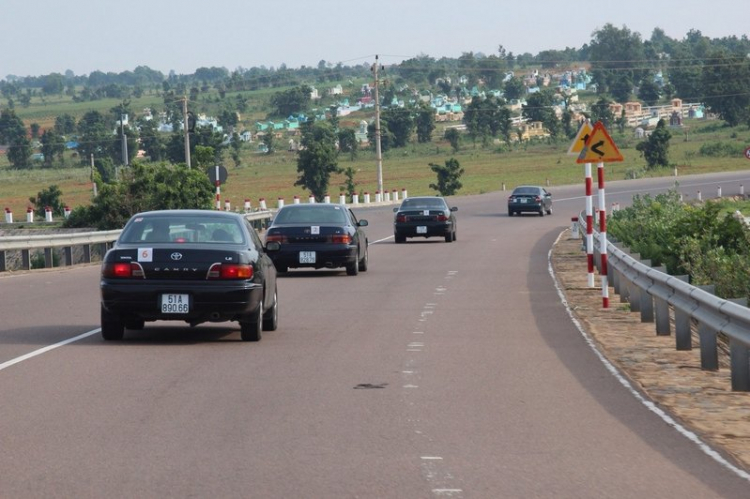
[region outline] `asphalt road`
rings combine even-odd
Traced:
[[[226,323],[188,328],[179,323],[159,323],[136,333],[128,332],[123,342],[104,342],[98,335],[98,266],[0,276],[0,439],[0,497],[250,497],[254,498],[605,497],[748,497],[750,483],[713,459],[642,405],[608,372],[587,345],[561,303],[548,270],[548,252],[557,235],[584,206],[582,185],[550,189],[555,200],[552,216],[507,217],[503,191],[451,200],[459,209],[458,241],[449,244],[438,238],[393,244],[391,207],[356,209],[358,216],[369,220],[370,270],[353,278],[342,271],[293,271],[279,280],[280,327],[256,344],[240,342],[237,325]],[[679,179],[686,197],[714,197],[720,185],[725,196],[738,192],[740,183],[750,187],[750,174]],[[674,179],[619,182],[607,186],[607,203],[627,204],[634,193],[656,192],[672,185]]]

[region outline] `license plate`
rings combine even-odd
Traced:
[[[165,314],[182,314],[189,313],[189,295],[185,294],[161,294],[161,312]]]
[[[426,234],[427,232],[427,227],[425,226],[417,226],[416,231],[417,234]]]
[[[520,203],[526,203],[527,201],[527,199],[525,198],[521,198],[519,199]]]
[[[312,251],[301,251],[299,254],[299,263],[304,264],[312,264],[316,263],[316,252]]]

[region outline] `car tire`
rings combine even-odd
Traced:
[[[260,341],[262,334],[262,330],[263,300],[261,299],[256,310],[248,315],[247,317],[240,320],[240,332],[241,340],[255,342]]]
[[[454,242],[457,240],[457,231],[454,230],[452,238]]]
[[[508,211],[508,216],[511,217],[514,215],[514,212],[511,210]]]
[[[122,319],[119,315],[110,313],[101,305],[101,335],[104,340],[111,341],[122,340],[124,335],[124,324]]]
[[[551,215],[552,214],[552,210],[551,205],[546,211],[547,215]]]
[[[278,326],[278,297],[277,290],[274,290],[273,304],[271,308],[263,314],[262,325],[262,329],[265,331],[273,331],[277,330]]]
[[[365,248],[365,253],[362,259],[359,263],[359,271],[364,272],[368,271],[369,263],[369,249],[367,245]]]
[[[346,265],[346,271],[347,275],[351,276],[355,276],[358,275],[359,271],[359,262],[355,261],[355,262]]]
[[[398,244],[404,243],[406,239],[404,236],[400,236],[399,234],[394,234],[395,243]]]
[[[451,243],[453,240],[453,233],[451,232],[446,235],[445,236],[445,242],[447,243]]]
[[[545,211],[543,207],[541,208],[540,208],[539,212],[539,216],[542,217],[545,215]]]

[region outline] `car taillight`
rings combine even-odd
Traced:
[[[399,223],[406,223],[407,219],[407,216],[402,214],[398,214],[396,217],[396,222]]]
[[[351,244],[352,240],[352,237],[348,234],[334,234],[329,237],[331,238],[330,239],[331,243],[338,244]]]
[[[244,264],[227,264],[215,263],[210,268],[207,275],[208,279],[226,280],[233,279],[248,279],[252,278],[254,273],[252,265]]]
[[[285,235],[279,234],[268,234],[266,237],[266,242],[270,242],[287,243],[288,241],[287,237]]]
[[[540,203],[541,201],[541,197],[539,196],[535,196],[535,202]]]
[[[144,278],[145,276],[143,269],[139,263],[133,262],[119,262],[115,263],[105,263],[102,268],[102,276],[110,278]]]
[[[442,222],[448,221],[448,217],[444,214],[441,214],[437,216],[437,221]]]

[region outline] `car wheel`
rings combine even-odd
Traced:
[[[552,214],[552,207],[550,206],[546,211],[547,214],[550,215]]]
[[[397,234],[394,234],[395,243],[398,244],[404,243],[406,239],[404,236],[401,236]]]
[[[347,275],[354,276],[358,275],[359,271],[359,264],[356,260],[355,262],[346,265],[346,269]]]
[[[511,217],[514,215],[514,212],[511,210],[508,211],[508,216]]]
[[[120,316],[109,312],[101,305],[101,334],[103,339],[108,341],[115,340],[122,340],[124,335],[124,324]]]
[[[263,314],[262,327],[263,331],[273,331],[277,330],[278,326],[278,299],[277,290],[274,290],[273,305],[268,311]]]
[[[362,259],[359,263],[359,271],[365,272],[368,270],[369,262],[369,249],[366,245],[365,249],[365,253]]]
[[[260,340],[262,336],[262,321],[263,301],[262,298],[256,310],[248,315],[247,317],[240,320],[241,337],[242,341],[249,341],[256,342]]]
[[[131,330],[141,330],[145,327],[145,320],[135,317],[131,317],[124,321],[124,328]]]
[[[544,216],[545,212],[544,208],[542,208],[544,207],[540,208],[539,212],[539,216],[542,217]]]
[[[453,241],[456,241],[457,239],[457,231],[454,230],[452,237]]]

